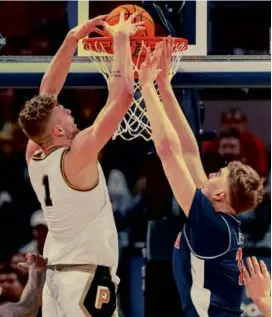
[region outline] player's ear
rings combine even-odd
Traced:
[[[214,193],[212,198],[214,198],[212,199],[218,202],[222,201],[226,198],[226,194],[224,190],[222,189],[218,189],[220,190],[216,190]]]
[[[53,133],[55,136],[59,136],[59,137],[64,135],[64,131],[60,126],[56,125],[53,127]]]

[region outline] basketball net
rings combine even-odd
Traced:
[[[132,104],[131,104],[127,113],[118,127],[112,138],[115,139],[119,136],[125,140],[132,140],[140,136],[145,140],[148,141],[152,139],[151,133],[151,129],[147,114],[147,110],[143,98],[139,81],[134,81],[134,94]],[[98,71],[102,74],[106,81],[109,89],[112,60],[113,62],[113,55],[108,53],[112,51],[112,39],[108,38],[101,38],[88,38],[83,40],[84,49],[90,52],[90,56],[89,57],[92,63],[96,65]],[[148,38],[143,37],[131,39],[131,45],[135,78],[139,77],[140,68],[143,61],[146,59],[147,47],[151,47],[152,54],[153,56],[156,44],[162,41],[163,37],[158,37]],[[179,38],[175,38],[173,48],[171,68],[169,75],[170,81],[178,70],[182,56],[181,52],[187,49],[187,40]]]

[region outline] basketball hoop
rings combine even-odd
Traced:
[[[114,135],[113,139],[119,136],[126,140],[132,140],[140,136],[147,141],[151,140],[151,130],[144,101],[141,92],[141,88],[139,82],[135,80],[134,87],[134,94],[133,101],[127,113]],[[95,37],[93,38],[87,38],[83,40],[83,45],[84,49],[90,52],[89,58],[96,66],[98,70],[104,77],[109,86],[111,67],[113,59],[113,39],[110,37]],[[134,65],[134,76],[137,80],[139,76],[140,69],[142,62],[146,59],[147,48],[150,47],[153,54],[156,44],[163,41],[163,37],[132,37],[130,40],[131,52]],[[181,52],[187,49],[188,43],[186,39],[180,38],[173,38],[174,42],[173,49],[171,70],[169,75],[170,79],[176,74],[181,60]]]

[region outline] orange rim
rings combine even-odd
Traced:
[[[103,47],[103,49],[106,53],[111,54],[113,53],[113,38],[111,37],[92,37],[94,38],[89,38],[83,39],[83,46],[85,50],[90,51],[101,52],[101,48]],[[165,37],[131,37],[130,40],[130,44],[133,51],[133,57],[137,57],[139,52],[141,52],[141,56],[145,56],[145,50],[141,50],[142,44],[143,41],[146,46],[150,46],[153,51],[157,43],[162,41]],[[183,38],[173,38],[175,42],[175,44],[180,45],[184,44],[183,45],[181,51],[187,50],[188,46],[188,40]]]

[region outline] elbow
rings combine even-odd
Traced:
[[[181,152],[181,148],[179,142],[178,142],[174,139],[168,136],[166,137],[164,137],[160,142],[156,144],[156,149],[157,153],[160,158],[166,158],[170,156],[171,156],[182,153]]]

